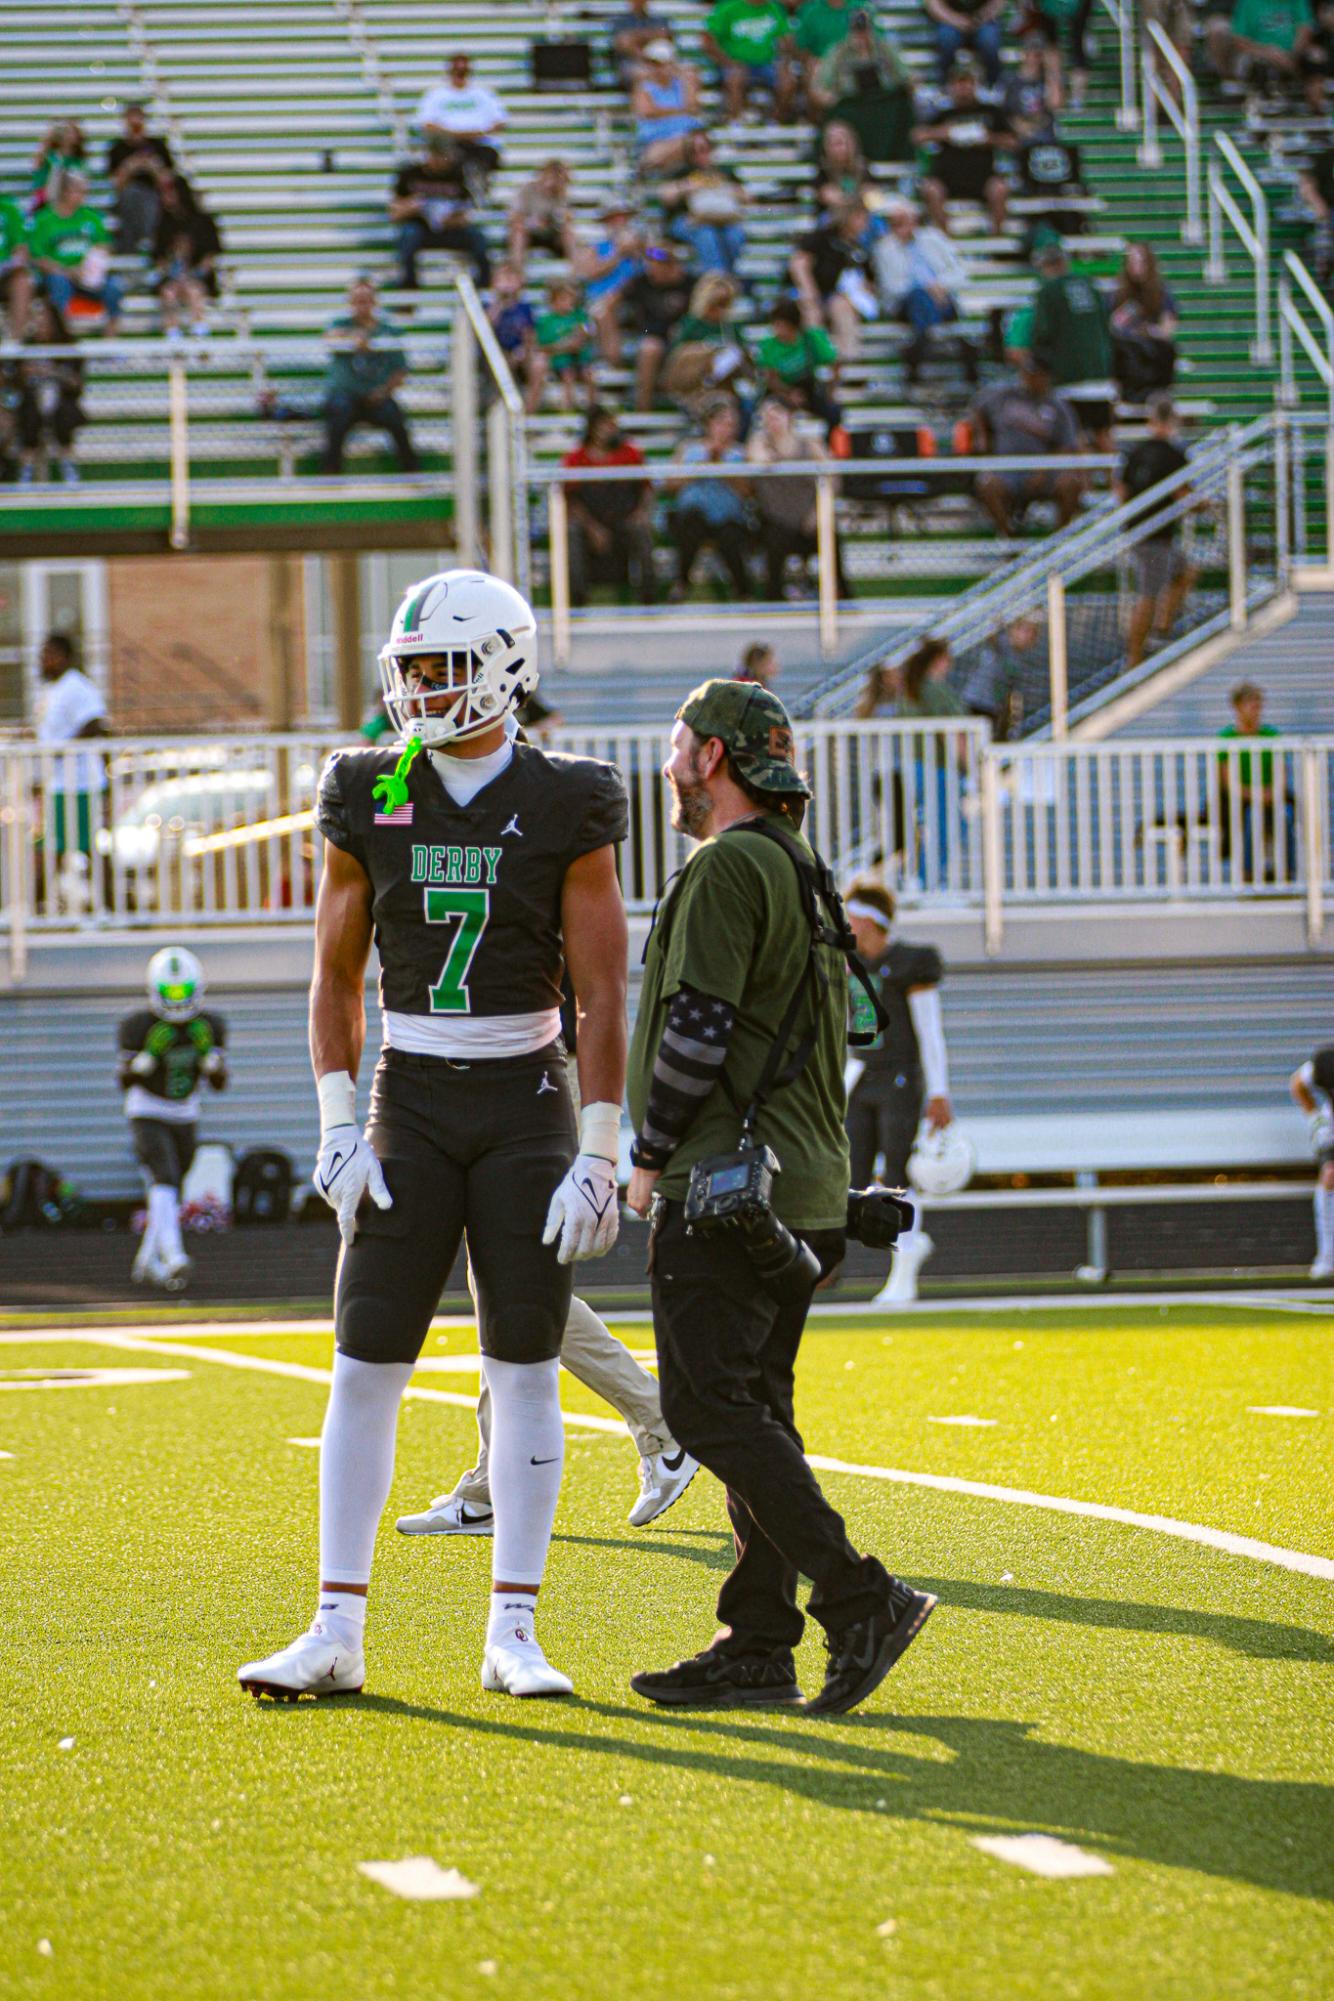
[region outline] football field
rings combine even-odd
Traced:
[[[702,1474],[678,1507],[641,1533],[625,1524],[636,1491],[634,1450],[611,1414],[566,1376],[567,1464],[539,1627],[550,1658],[575,1678],[573,1699],[524,1704],[480,1690],[490,1542],[398,1537],[392,1519],[447,1488],[472,1457],[478,1358],[470,1325],[440,1322],[403,1408],[396,1477],[378,1549],[364,1694],[332,1703],[259,1704],[237,1691],[235,1667],[294,1638],[315,1605],[317,1450],[332,1343],[327,1327],[229,1321],[7,1331],[0,1335],[0,1500],[5,1574],[0,1722],[0,1994],[77,2001],[439,2001],[504,1991],[535,2001],[834,2001],[1094,2001],[1103,1997],[1327,1997],[1334,1984],[1334,1316],[1308,1304],[1244,1301],[817,1318],[804,1345],[797,1406],[808,1446],[855,1539],[941,1599],[935,1617],[862,1712],[830,1722],[786,1712],[665,1713],[637,1699],[627,1677],[705,1645],[730,1548],[718,1487]],[[405,1897],[361,1865],[430,1859],[408,1878],[455,1894]],[[798,1659],[806,1692],[819,1688],[824,1655],[811,1629]],[[652,1345],[643,1316],[616,1324],[636,1351]]]

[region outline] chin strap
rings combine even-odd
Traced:
[[[372,787],[372,797],[379,801],[385,814],[408,804],[408,777],[413,762],[423,747],[420,737],[412,737],[405,746],[392,773],[381,774]]]

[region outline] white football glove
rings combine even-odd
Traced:
[[[322,1128],[320,1148],[313,1177],[315,1187],[335,1211],[343,1244],[351,1245],[356,1236],[357,1216],[363,1196],[367,1194],[381,1211],[393,1206],[378,1158],[355,1121],[355,1084],[349,1072],[336,1072],[318,1078]]]
[[[225,1069],[226,1060],[223,1051],[215,1046],[208,1051],[201,1060],[200,1069],[202,1074],[211,1077],[220,1073]]]
[[[149,1076],[156,1070],[158,1058],[146,1049],[138,1051],[130,1060],[128,1066],[130,1072],[137,1076]]]
[[[605,1255],[615,1243],[619,1227],[619,1206],[615,1157],[619,1124],[619,1106],[595,1104],[584,1107],[580,1119],[580,1151],[551,1198],[542,1241],[549,1245],[559,1237],[556,1260],[562,1265]]]
[[[1334,1149],[1334,1114],[1326,1110],[1319,1110],[1309,1115],[1308,1126],[1312,1151],[1316,1156]]]

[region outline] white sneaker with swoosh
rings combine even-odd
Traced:
[[[629,1524],[637,1528],[645,1526],[666,1512],[685,1492],[699,1469],[699,1463],[674,1442],[669,1441],[670,1448],[640,1459],[641,1494],[628,1515]]]
[[[454,1493],[435,1497],[428,1510],[398,1518],[396,1525],[398,1531],[406,1535],[451,1535],[492,1536],[494,1532],[494,1514],[490,1508],[460,1499]]]
[[[548,1662],[538,1641],[523,1627],[504,1639],[486,1647],[481,1674],[482,1687],[489,1692],[503,1692],[515,1697],[534,1697],[573,1694],[573,1682]]]
[[[357,1693],[365,1681],[365,1663],[363,1650],[336,1639],[317,1621],[291,1645],[267,1658],[238,1668],[239,1686],[257,1697],[267,1695],[283,1701],[294,1701],[305,1692],[318,1697]]]

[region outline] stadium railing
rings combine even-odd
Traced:
[[[1295,365],[1294,336],[1309,359],[1325,394],[1331,462],[1330,490],[1334,492],[1334,312],[1301,258],[1291,251],[1286,251],[1278,283],[1278,309],[1280,360],[1280,396],[1285,407],[1296,408],[1299,398]],[[1302,301],[1315,321],[1318,332],[1312,332]]]
[[[1251,263],[1253,276],[1255,332],[1250,351],[1253,362],[1266,366],[1272,362],[1270,236],[1269,214],[1264,191],[1230,137],[1225,132],[1216,132],[1207,174],[1208,248],[1204,274],[1207,282],[1219,286],[1227,281],[1225,223],[1229,225]],[[1249,217],[1244,213],[1228,182],[1231,175],[1251,209]]]
[[[1182,241],[1196,246],[1204,241],[1201,194],[1201,128],[1197,88],[1193,75],[1157,21],[1147,21],[1140,53],[1143,117],[1141,141],[1137,155],[1139,166],[1155,170],[1164,163],[1158,129],[1160,115],[1166,117],[1182,142],[1186,188],[1186,210],[1181,229]],[[1160,61],[1176,81],[1179,99],[1164,81],[1159,68]]]
[[[797,723],[797,755],[812,777],[811,833],[843,878],[862,868],[880,871],[908,904],[980,912],[989,951],[1000,950],[1007,911],[1029,909],[1281,902],[1303,909],[1308,937],[1318,940],[1333,887],[1330,829],[1334,818],[1334,737],[990,743],[985,722],[969,720]],[[320,844],[312,838],[314,799],[322,760],[338,739],[315,732],[189,740],[97,739],[57,748],[12,741],[0,745],[0,917],[15,981],[23,979],[29,935],[78,931],[309,924],[317,890]],[[674,828],[661,768],[670,744],[664,728],[559,729],[554,747],[613,760],[624,774],[631,812],[621,869],[627,903],[642,915],[688,850]]]
[[[1136,13],[1135,0],[1101,0],[1103,11],[1109,16],[1117,35],[1119,74],[1119,101],[1116,113],[1116,124],[1119,130],[1133,130],[1141,123],[1137,92],[1138,76],[1136,60]]]

